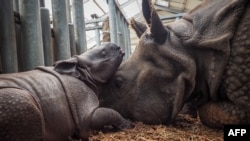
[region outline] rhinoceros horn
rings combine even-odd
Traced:
[[[162,23],[151,2],[151,0],[143,0],[142,3],[142,7],[143,7],[142,11],[145,19],[150,28],[150,33],[151,31],[152,36],[156,43],[160,44],[160,45],[164,43],[168,34],[167,30],[165,30],[165,28]]]

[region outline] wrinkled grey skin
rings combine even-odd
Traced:
[[[102,128],[106,125],[113,125],[119,128],[128,128],[132,127],[130,122],[126,120],[118,113],[111,109],[99,107],[99,101],[97,97],[97,93],[101,85],[111,78],[121,63],[124,53],[116,44],[106,43],[101,46],[90,50],[80,55],[67,60],[59,61],[55,63],[54,67],[39,67],[34,70],[25,72],[9,74],[4,74],[0,75],[0,140],[11,141],[36,141],[40,140],[53,141],[59,141],[68,140],[69,137],[79,138],[83,140],[87,139],[90,135],[90,131],[94,129],[98,130]]]
[[[121,113],[124,117],[150,124],[165,124],[173,121],[185,103],[190,102],[197,106],[201,120],[205,124],[214,127],[223,127],[224,124],[250,124],[250,58],[250,11],[249,0],[207,0],[185,14],[182,19],[173,22],[164,27],[150,1],[144,0],[142,3],[142,10],[147,24],[140,23],[134,20],[130,22],[140,39],[134,52],[130,58],[122,63],[112,80],[106,85],[105,90],[100,96],[101,102],[101,106],[106,106],[114,109]]]

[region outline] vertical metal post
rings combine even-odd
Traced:
[[[96,28],[95,31],[96,45],[99,46],[100,44],[100,32],[98,28]],[[96,26],[98,26],[98,22],[96,22]]]
[[[100,33],[98,28],[97,29],[96,27],[95,32],[96,46],[99,46],[100,44]],[[92,14],[91,16],[94,20],[98,19],[98,16],[96,14]],[[93,24],[97,27],[98,27],[98,22],[97,21]]]
[[[13,7],[14,11],[19,12],[19,0],[13,0]]]
[[[39,7],[40,7],[39,2],[39,0],[31,0],[33,1],[27,0],[20,0],[20,6],[19,6],[21,22],[22,39],[23,47],[22,55],[23,61],[23,70],[25,71],[33,69],[37,66],[44,65],[43,44],[42,39],[41,18]]]
[[[127,59],[128,57],[128,49],[127,38],[127,34],[126,36],[127,32],[126,34],[126,27],[127,29],[126,24],[126,19],[122,18],[122,25],[123,39],[125,51],[125,57],[123,58]]]
[[[67,59],[71,57],[69,41],[69,33],[67,21],[66,6],[66,1],[64,0],[52,0],[53,21],[54,34],[55,38],[55,61]]]
[[[67,13],[67,19],[68,23],[72,23],[71,12],[70,0],[66,0],[66,4],[67,10],[66,9]]]
[[[83,0],[72,0],[73,17],[73,22],[74,24],[75,34],[76,50],[77,54],[80,54],[86,51],[87,49],[86,33],[85,26],[84,15],[84,11]]]
[[[128,24],[126,25],[127,29],[126,27],[126,32],[127,38],[126,36],[127,40],[127,45],[128,43],[127,47],[128,45],[128,55],[127,53],[128,57],[131,55],[131,46],[130,33],[128,26]]]
[[[118,31],[119,35],[119,41],[121,46],[123,46],[125,53],[126,51],[125,39],[123,38],[125,38],[124,35],[124,19],[123,21],[124,18],[120,11],[119,12],[119,19],[118,17],[120,25],[119,26],[119,33]]]
[[[129,57],[131,53],[131,49],[130,38],[130,34],[127,21],[126,20],[125,18],[124,20],[124,36],[126,47],[126,53],[124,58],[127,58],[125,59],[129,58]]]
[[[19,6],[21,22],[22,39],[23,47],[23,52],[22,56],[23,60],[23,70],[25,71],[33,69],[37,66],[41,65],[45,65],[44,64],[43,43],[42,42],[41,22],[39,6],[39,1],[37,0],[31,0],[33,1],[27,0],[20,0]]]
[[[12,1],[8,0],[2,0],[0,6],[0,18],[1,16],[0,25],[0,53],[3,72],[6,73],[16,72],[18,71],[17,60],[16,41],[15,26],[13,9],[13,5]]]
[[[116,14],[115,12],[116,18],[116,33],[117,43],[119,46],[123,46],[121,44],[120,38],[121,39],[120,25],[120,16],[119,18],[120,14],[119,12],[121,11],[118,11],[117,7],[116,9]]]
[[[45,1],[44,0],[40,0],[40,7],[45,7]]]
[[[116,23],[116,8],[115,1],[113,0],[108,0],[109,13],[109,17],[110,29],[111,42],[115,43],[119,43],[117,41],[117,30],[116,26],[117,28]]]
[[[18,71],[23,71],[23,70],[22,66],[23,68],[22,62],[23,64],[22,54],[23,50],[22,48],[21,33],[21,25],[19,24],[15,24],[16,38],[16,43],[17,53]]]
[[[52,65],[54,61],[52,44],[51,39],[51,33],[50,20],[49,9],[42,7],[41,9],[40,7],[41,17],[42,33],[43,46],[44,52],[44,61],[46,66],[50,66]]]
[[[122,22],[123,36],[123,40],[125,48],[125,57],[123,58],[127,59],[129,55],[129,48],[127,36],[127,29],[128,31],[127,22],[126,20],[123,16],[122,20],[123,24]]]
[[[74,25],[70,23],[69,25],[68,23],[69,29],[69,34],[70,40],[70,44],[71,56],[72,56],[76,55],[76,51],[75,40],[74,29]]]

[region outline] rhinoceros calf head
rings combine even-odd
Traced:
[[[106,82],[114,75],[122,61],[124,54],[120,47],[113,43],[107,43],[104,43],[100,46],[89,50],[80,55],[73,57],[70,59],[56,62],[54,65],[55,66],[55,70],[60,73],[70,75],[78,78],[86,83],[95,91],[97,90],[96,85],[101,84]]]
[[[113,79],[110,81],[101,95],[101,105],[113,108],[118,111],[124,116],[133,120],[141,121],[145,123],[152,124],[167,123],[175,118],[186,100],[193,94],[195,90],[212,99],[217,99],[216,95],[221,79],[223,71],[227,63],[230,53],[230,41],[233,37],[234,32],[247,4],[247,0],[239,0],[235,1],[231,0],[207,0],[192,10],[185,14],[183,18],[174,22],[164,26],[149,0],[143,0],[142,4],[144,16],[147,24],[140,23],[134,20],[130,22],[140,39],[134,52],[131,57],[120,66]]]

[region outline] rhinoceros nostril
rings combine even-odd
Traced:
[[[116,50],[120,50],[122,48],[120,46],[116,46],[115,48]]]
[[[125,53],[122,49],[119,50],[121,53],[122,58],[125,54]]]

